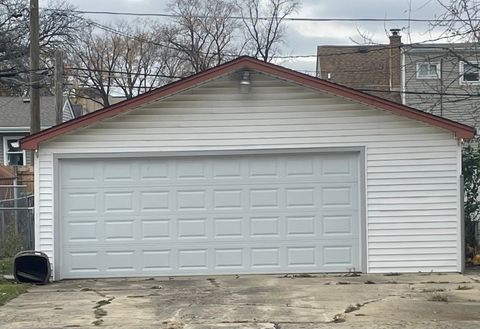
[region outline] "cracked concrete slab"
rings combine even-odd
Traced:
[[[477,272],[464,275],[455,274],[363,275],[356,276],[342,275],[278,276],[271,275],[241,276],[154,278],[89,280],[70,280],[32,288],[25,294],[0,307],[0,328],[152,328],[175,329],[295,329],[350,328],[420,328],[447,329],[459,327],[477,329],[480,322],[480,277]]]

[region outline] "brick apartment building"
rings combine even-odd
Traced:
[[[448,44],[432,43],[402,44],[399,29],[392,29],[388,44],[377,45],[333,46],[317,46],[317,76],[321,78],[357,89],[437,115],[480,128],[480,48],[478,44],[452,43]]]
[[[401,74],[400,70],[401,52],[401,37],[398,29],[391,29],[390,44],[373,45],[323,46],[317,46],[317,77],[367,92],[397,102],[401,102]]]

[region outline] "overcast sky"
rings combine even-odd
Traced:
[[[417,23],[410,26],[410,34],[407,34],[408,22],[367,22],[288,22],[288,32],[286,43],[283,47],[283,55],[296,55],[315,54],[317,45],[339,45],[352,44],[351,38],[360,41],[358,30],[369,35],[376,43],[388,43],[388,39],[385,31],[391,28],[398,28],[403,29],[402,36],[402,41],[406,43],[411,42],[419,42],[429,40],[434,37],[428,32],[429,26],[425,23]],[[411,18],[433,19],[442,13],[441,7],[436,0],[301,0],[301,10],[295,15],[301,17],[336,18],[408,18],[410,13]],[[170,1],[164,0],[66,0],[81,10],[148,12],[162,13],[166,11],[166,4]],[[315,71],[315,58],[310,59],[296,59],[282,60],[281,65],[304,71]],[[120,17],[92,15],[90,18],[106,22]],[[48,1],[40,0],[40,6],[47,6]]]

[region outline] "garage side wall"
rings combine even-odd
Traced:
[[[239,93],[238,78],[227,76],[193,89],[61,137],[41,145],[36,162],[36,192],[37,248],[47,253],[54,263],[54,185],[58,176],[54,172],[54,157],[63,154],[97,154],[100,158],[106,153],[138,153],[140,158],[145,152],[165,152],[319,148],[346,147],[360,147],[366,149],[366,204],[367,272],[460,271],[460,231],[459,178],[461,167],[461,150],[452,133],[381,110],[366,106],[338,97],[321,93],[261,74],[257,73],[252,76],[252,90],[245,94]]]

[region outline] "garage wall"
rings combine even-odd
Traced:
[[[238,92],[238,77],[227,76],[169,98],[58,138],[42,145],[36,160],[37,176],[37,247],[53,257],[53,217],[54,213],[53,184],[54,154],[69,153],[97,153],[102,157],[104,153],[121,152],[144,152],[298,148],[347,147],[366,147],[368,272],[460,271],[459,204],[458,199],[461,149],[452,133],[381,110],[365,106],[340,98],[310,90],[257,72],[252,78],[252,91],[246,95]]]

